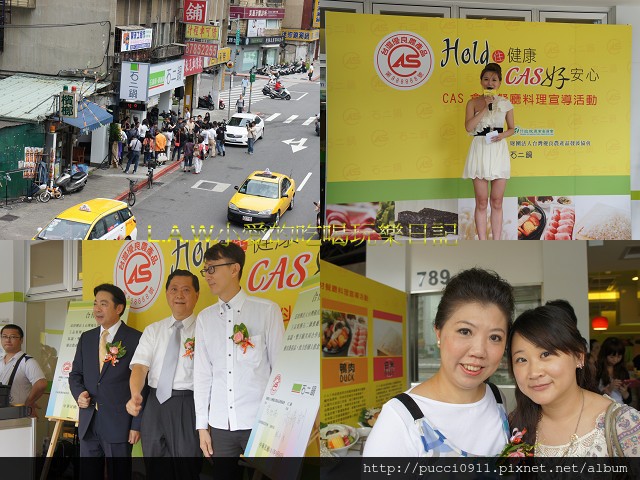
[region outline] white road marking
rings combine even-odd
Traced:
[[[230,186],[230,184],[216,182],[205,180],[200,180],[194,184],[191,188],[209,191],[214,192],[221,193],[227,190]]]
[[[298,192],[301,191],[304,186],[312,174],[312,172],[309,172],[301,183],[297,189]]]
[[[266,121],[271,121],[275,119],[277,117],[281,115],[280,113],[276,113],[274,114],[269,117],[264,120]]]
[[[308,95],[308,92],[303,93],[299,98],[293,99],[297,101],[302,99],[303,98],[307,95]]]
[[[284,124],[290,123],[297,118],[298,118],[298,115],[292,115],[283,122]]]
[[[292,139],[284,140],[281,142],[290,145],[292,149],[292,152],[295,153],[303,149],[308,148],[303,144],[305,143],[307,139],[302,137],[299,141],[295,141],[295,139]]]
[[[313,116],[312,117],[308,117],[310,118],[301,124],[305,126],[311,124],[315,119],[317,117]]]

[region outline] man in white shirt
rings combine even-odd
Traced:
[[[142,409],[143,398],[142,394],[147,376],[150,390],[144,409],[141,427],[142,452],[144,457],[197,457],[201,455],[198,435],[195,428],[195,413],[193,393],[193,356],[195,345],[195,316],[193,312],[199,297],[199,278],[187,270],[177,269],[169,275],[166,284],[166,296],[172,315],[145,328],[130,365],[132,372],[130,380],[131,397],[126,406],[128,412],[136,418]],[[183,461],[173,466],[173,478],[198,478],[199,465]],[[171,464],[162,462],[163,470],[156,473],[159,478],[171,478],[168,468]],[[147,471],[149,478],[157,477]],[[184,471],[195,467],[195,471]]]
[[[218,302],[202,311],[196,319],[196,338],[200,339],[195,354],[194,377],[194,390],[196,414],[196,427],[199,433],[201,449],[205,457],[237,457],[244,452],[253,425],[256,419],[262,397],[283,340],[284,328],[281,310],[277,304],[269,300],[249,296],[239,287],[246,254],[238,244],[221,242],[214,245],[204,253],[204,267],[201,271],[212,293],[218,297]],[[251,344],[234,343],[239,339],[234,339],[234,326],[246,326],[246,337]],[[220,477],[235,479],[242,473],[236,470]]]
[[[4,326],[0,332],[4,355],[0,356],[0,383],[7,385],[11,384],[9,401],[11,405],[23,405],[31,407],[31,415],[37,418],[37,402],[44,392],[47,386],[47,381],[40,366],[35,359],[26,355],[21,349],[24,335],[21,326],[9,324]]]

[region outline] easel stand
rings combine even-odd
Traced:
[[[39,480],[45,480],[47,477],[52,459],[55,452],[55,449],[59,439],[65,422],[74,422],[77,427],[77,423],[73,420],[67,418],[53,417],[45,417],[50,421],[55,422],[54,430],[51,438],[45,461],[41,475]]]
[[[239,463],[243,466],[254,469],[252,480],[262,480],[263,478],[271,480],[282,480],[282,477],[271,477],[271,472],[265,471],[260,463],[261,457],[252,458],[241,455]],[[320,437],[319,426],[319,414],[318,414],[314,423],[314,426],[307,444],[306,457],[316,457],[320,454],[315,452],[319,452],[319,441]],[[294,476],[287,476],[287,480],[299,480],[303,469],[300,467]]]

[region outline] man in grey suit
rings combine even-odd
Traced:
[[[102,284],[94,288],[95,297],[93,311],[98,327],[85,332],[80,337],[69,378],[70,389],[79,406],[79,421],[80,457],[107,457],[107,469],[109,477],[120,480],[130,478],[131,472],[129,462],[113,461],[113,457],[131,457],[132,446],[140,440],[140,418],[134,418],[126,412],[125,406],[129,396],[130,363],[142,333],[123,323],[120,318],[126,308],[126,296],[120,288],[111,284]],[[104,463],[85,460],[81,462],[83,478],[102,478]]]

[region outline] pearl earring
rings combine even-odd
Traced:
[[[440,341],[438,338],[437,342],[437,346],[440,347]]]

